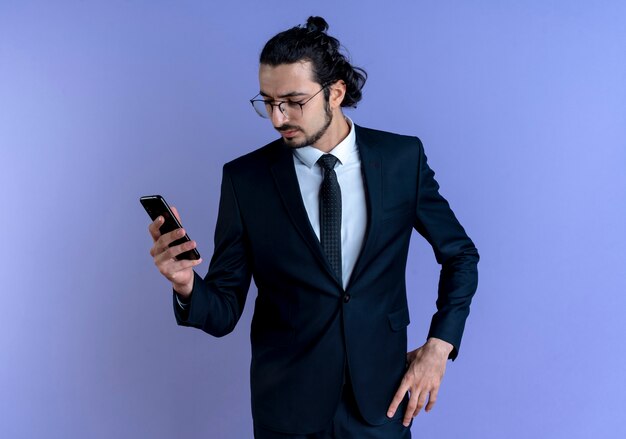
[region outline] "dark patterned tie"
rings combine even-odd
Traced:
[[[341,199],[341,191],[334,168],[338,158],[330,154],[325,154],[316,162],[322,167],[324,174],[319,195],[320,217],[320,240],[322,248],[331,266],[335,272],[339,281],[342,282],[341,230],[341,212],[342,208]]]

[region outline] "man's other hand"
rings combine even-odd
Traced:
[[[436,338],[430,338],[423,346],[407,354],[408,368],[398,389],[388,409],[387,416],[392,418],[408,390],[410,397],[403,421],[403,426],[408,427],[411,421],[429,400],[424,410],[431,411],[436,401],[438,392],[445,370],[448,357],[453,348],[452,344]]]

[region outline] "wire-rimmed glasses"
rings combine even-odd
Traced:
[[[285,118],[291,119],[303,116],[303,107],[328,86],[324,85],[321,89],[303,102],[293,101],[292,100],[278,101],[262,99],[257,99],[261,94],[257,94],[250,102],[258,115],[264,118],[270,118],[274,111],[274,107],[278,107]]]

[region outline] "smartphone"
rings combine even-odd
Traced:
[[[164,216],[164,222],[159,229],[160,233],[163,234],[167,233],[179,228],[182,228],[182,226],[175,216],[167,203],[163,197],[159,195],[153,195],[149,196],[144,196],[139,199],[141,203],[150,217],[153,221],[160,216]],[[200,258],[199,252],[195,248],[184,252],[176,256],[177,260],[187,259],[190,260],[196,260]],[[189,236],[186,233],[185,236],[176,240],[169,244],[170,247],[181,244],[190,240]]]

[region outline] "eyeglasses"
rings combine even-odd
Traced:
[[[303,102],[298,102],[289,100],[283,101],[276,101],[261,99],[256,99],[260,94],[260,93],[249,101],[258,115],[264,118],[271,118],[275,107],[278,107],[285,118],[291,119],[303,116],[303,107],[329,85],[324,85],[319,91]]]

